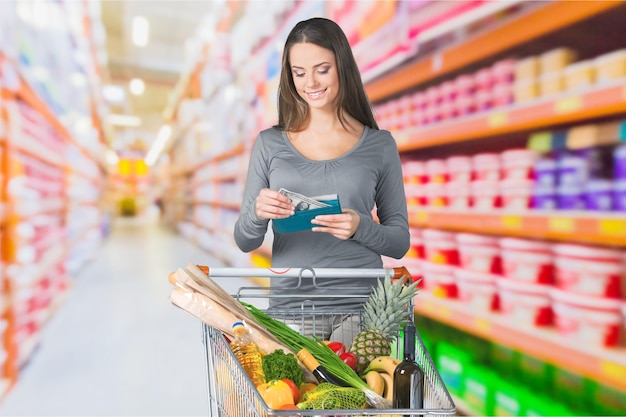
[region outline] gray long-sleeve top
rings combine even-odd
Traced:
[[[309,231],[295,232],[282,234],[275,231],[272,252],[272,268],[294,267],[373,268],[382,268],[381,254],[398,259],[405,255],[409,247],[408,218],[400,160],[396,142],[388,131],[365,128],[362,137],[351,150],[337,158],[323,161],[310,160],[297,151],[282,131],[272,128],[260,132],[252,149],[240,214],[234,229],[234,238],[241,251],[248,252],[258,248],[263,242],[269,221],[257,218],[255,211],[255,200],[262,188],[278,189],[283,188],[308,196],[337,194],[342,208],[350,208],[358,212],[361,218],[357,231],[350,240],[340,240],[329,234]],[[342,279],[342,286],[353,284],[369,292],[371,283],[355,280],[349,283]],[[272,286],[288,285],[282,278],[272,282]],[[371,213],[375,206],[379,223],[374,220]],[[317,283],[321,286],[334,286],[333,282]],[[286,304],[271,300],[270,305]]]

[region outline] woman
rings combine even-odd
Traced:
[[[270,220],[283,219],[295,214],[289,198],[277,191],[282,188],[307,196],[337,194],[343,210],[340,214],[320,215],[315,218],[311,230],[288,233],[274,233],[272,267],[382,268],[381,254],[400,259],[409,249],[408,219],[400,159],[395,141],[389,132],[379,130],[363,87],[359,71],[346,36],[335,22],[322,18],[314,18],[297,23],[288,36],[284,48],[278,94],[278,124],[260,133],[253,145],[240,215],[235,225],[234,236],[237,244],[245,253],[256,249],[262,244]],[[355,293],[367,296],[375,282],[362,279],[343,280],[319,279],[315,288],[309,279],[297,293],[337,295],[333,288],[351,286]],[[356,302],[347,300],[339,304],[335,298],[315,299],[316,308],[354,307]],[[299,308],[302,299],[270,299],[270,308]],[[295,285],[287,279],[280,278],[272,280],[272,289]],[[379,224],[371,215],[376,207]]]

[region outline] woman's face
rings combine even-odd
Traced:
[[[290,53],[291,73],[295,87],[298,93],[308,104],[311,109],[319,109],[334,110],[336,103],[335,101],[339,91],[339,82],[335,57],[332,51],[321,47],[311,43],[298,43],[291,46]]]

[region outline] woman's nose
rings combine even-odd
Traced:
[[[306,83],[307,87],[317,86],[317,78],[314,71],[313,72],[308,74],[307,77]]]

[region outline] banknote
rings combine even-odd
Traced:
[[[278,191],[282,194],[290,198],[291,202],[295,207],[295,211],[301,211],[316,208],[329,207],[330,205],[306,196],[282,188]]]

